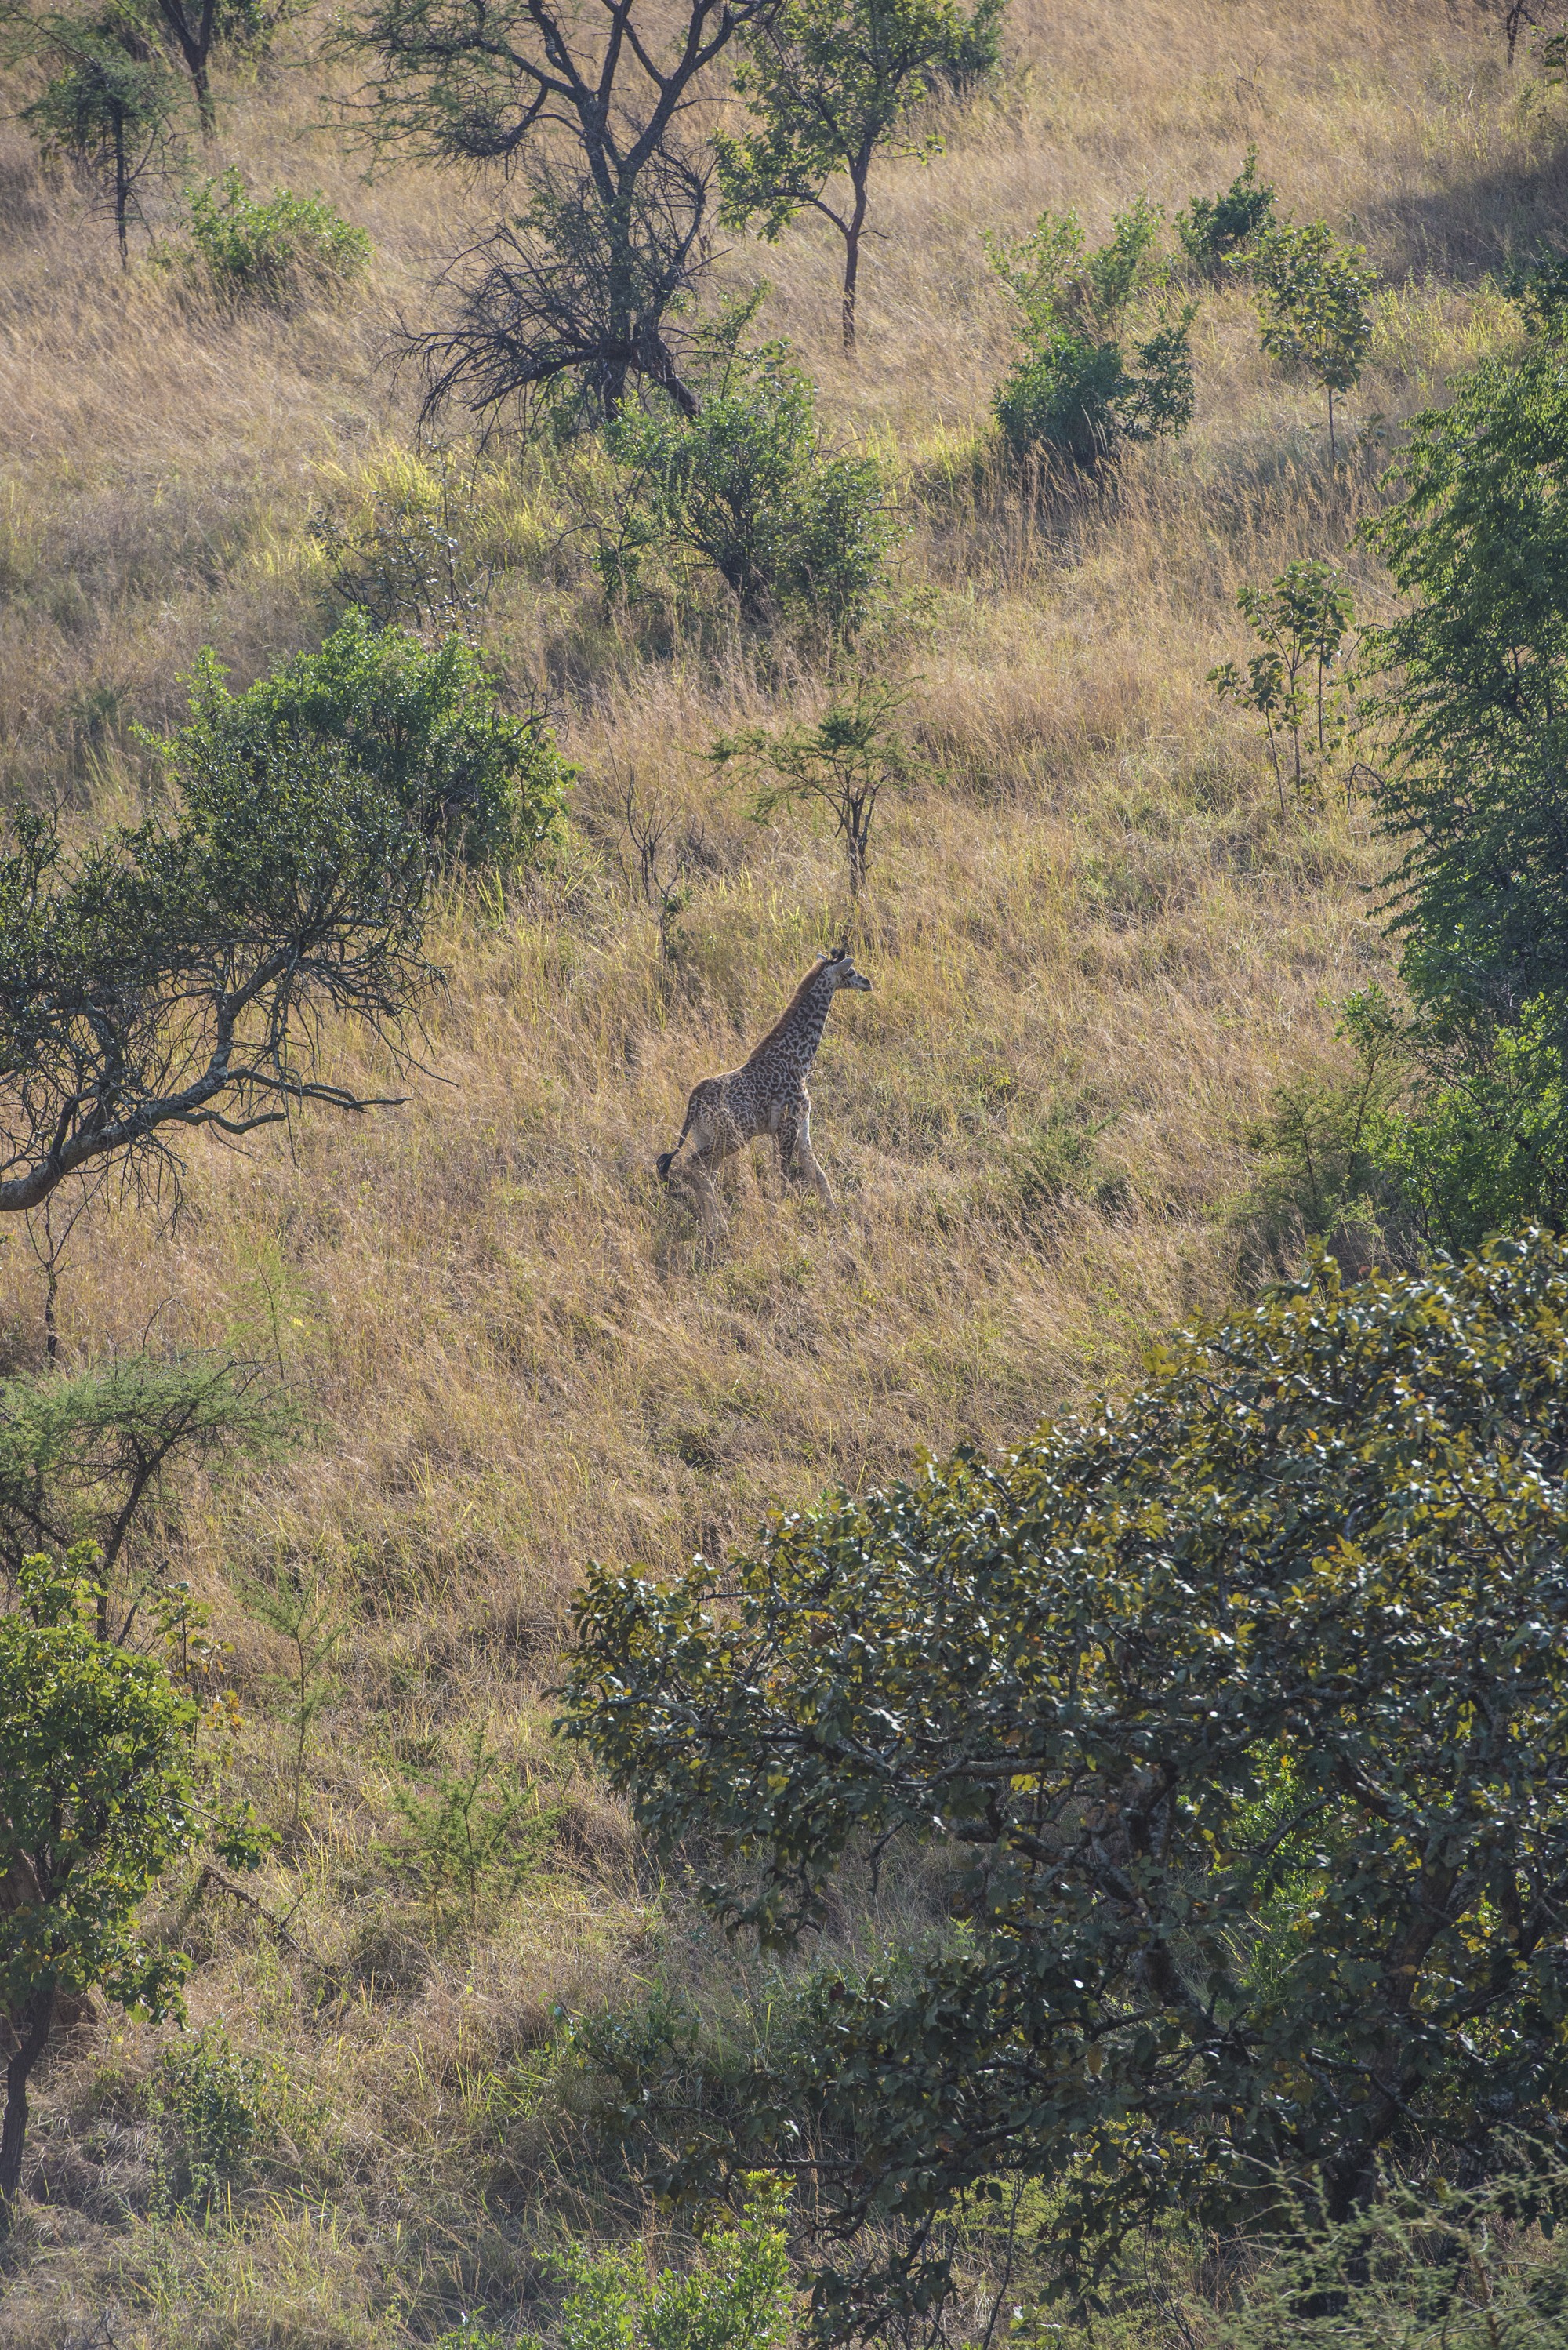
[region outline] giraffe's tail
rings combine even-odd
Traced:
[[[672,1149],[659,1155],[656,1160],[656,1170],[659,1177],[667,1180],[674,1159],[684,1143],[691,1129],[696,1112],[697,1099],[695,1091],[689,1101],[685,1118],[678,1141]]]

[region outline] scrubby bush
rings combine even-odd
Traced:
[[[804,623],[844,641],[865,623],[877,595],[896,531],[889,484],[876,457],[833,447],[817,417],[815,386],[791,361],[784,343],[771,343],[755,349],[711,348],[700,412],[688,421],[662,403],[648,412],[628,406],[606,428],[617,470],[613,533],[604,536],[597,560],[607,592],[631,601],[663,591],[687,600],[702,577],[721,580],[741,619],[753,626],[776,618]]]
[[[11,47],[21,28],[21,46],[43,55],[56,68],[41,95],[20,112],[46,163],[66,161],[101,194],[113,213],[122,266],[128,265],[128,225],[144,180],[168,161],[175,132],[176,97],[169,72],[131,16],[113,6],[91,20],[47,12],[31,20],[23,11],[8,11],[0,26]]]
[[[1518,2131],[1552,2129],[1568,2090],[1559,1901],[1568,1876],[1568,1249],[1537,1233],[1460,1267],[1345,1286],[1326,1263],[1230,1324],[1158,1348],[1131,1400],[1044,1431],[1000,1466],[963,1453],[893,1490],[783,1519],[760,1554],[656,1585],[634,1571],[595,1570],[585,1588],[566,1699],[570,1722],[660,1842],[700,1836],[710,1902],[728,1925],[786,1945],[819,1920],[848,1856],[898,1842],[946,1856],[959,1926],[943,1939],[814,1971],[794,2025],[727,2074],[721,2100],[686,2095],[659,2172],[673,2187],[783,2147],[812,2168],[820,2220],[857,2243],[854,2260],[818,2277],[816,2305],[831,2330],[859,2334],[941,2298],[952,2280],[929,2227],[1002,2173],[1041,2182],[1050,2255],[1082,2279],[1133,2228],[1179,2213],[1220,2227],[1287,2227],[1319,2207],[1338,2225],[1375,2201],[1388,2165],[1473,2179]]]
[[[1150,304],[1169,276],[1158,254],[1159,214],[1142,199],[1116,220],[1108,244],[1085,255],[1084,234],[1075,213],[1044,214],[1031,235],[1012,243],[987,237],[991,265],[1017,304],[1023,352],[997,391],[993,408],[1013,457],[1054,456],[1088,472],[1113,459],[1124,444],[1181,433],[1191,420],[1194,399],[1189,338],[1194,305],[1162,311]]]
[[[154,2200],[166,2212],[182,2204],[209,2205],[225,2182],[240,2175],[262,2137],[275,2096],[275,2064],[234,2050],[222,2023],[209,2023],[194,2033],[173,2041],[163,2052],[149,2088],[154,2141]]]
[[[222,177],[187,191],[192,245],[220,296],[280,305],[307,286],[341,286],[368,265],[371,245],[367,233],[343,220],[318,196],[302,199],[280,189],[268,202],[250,198],[238,169],[233,167]]]
[[[1249,145],[1242,169],[1228,189],[1212,198],[1196,198],[1176,217],[1173,225],[1189,263],[1206,276],[1214,279],[1242,263],[1255,239],[1272,224],[1276,198],[1272,184],[1257,177],[1257,147]]]
[[[222,668],[209,650],[197,662],[186,726],[154,746],[175,774],[203,774],[226,762],[256,763],[290,748],[345,758],[399,806],[431,843],[470,862],[514,861],[536,854],[558,823],[565,789],[572,772],[559,758],[551,729],[538,709],[516,718],[502,709],[497,681],[482,655],[456,634],[431,647],[401,627],[377,630],[364,612],[352,610],[316,653],[304,653],[236,696],[226,690]]]

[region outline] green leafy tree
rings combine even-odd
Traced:
[[[291,1804],[287,1827],[296,1836],[301,1826],[305,1762],[313,1729],[338,1693],[340,1684],[333,1661],[348,1629],[348,1615],[313,1571],[297,1569],[277,1574],[271,1582],[254,1584],[245,1595],[251,1612],[284,1642],[287,1661],[284,1669],[267,1676],[269,1692],[277,1701],[286,1722],[290,1743]]]
[[[1258,147],[1250,144],[1241,171],[1226,191],[1212,198],[1195,197],[1176,218],[1173,224],[1183,251],[1192,266],[1211,279],[1241,264],[1258,236],[1268,230],[1275,211],[1276,192],[1272,183],[1260,179],[1257,172]]]
[[[108,1161],[145,1190],[180,1178],[174,1137],[202,1127],[230,1137],[281,1121],[307,1101],[362,1113],[381,1098],[321,1073],[327,1015],[351,1014],[397,1057],[409,1022],[438,976],[421,951],[426,910],[436,865],[424,836],[393,798],[337,752],[277,744],[215,744],[211,759],[181,764],[172,778],[170,811],[70,852],[49,820],[18,811],[10,852],[0,856],[0,1213],[32,1211],[78,1171]]]
[[[777,731],[755,726],[717,739],[707,755],[712,764],[751,790],[753,819],[763,823],[782,807],[814,805],[826,809],[845,846],[851,900],[857,899],[868,867],[871,830],[881,793],[907,788],[926,769],[890,724],[903,699],[889,686],[871,681],[832,702],[816,724],[794,723]]]
[[[568,394],[592,417],[617,411],[635,384],[657,387],[688,414],[697,400],[683,373],[677,325],[707,264],[712,156],[691,125],[728,44],[774,5],[774,0],[684,0],[654,33],[632,0],[614,0],[587,17],[546,0],[359,0],[343,19],[343,40],[370,69],[360,117],[373,143],[467,166],[482,161],[506,163],[524,190],[518,211],[472,250],[474,266],[454,276],[455,316],[418,343],[429,370],[431,410],[454,399],[488,411],[514,395]]]
[[[112,211],[122,266],[129,266],[128,226],[143,181],[168,157],[175,128],[176,96],[162,62],[140,34],[132,17],[112,8],[94,19],[78,19],[64,14],[47,14],[28,23],[26,44],[50,59],[57,68],[40,97],[20,111],[46,161],[67,161],[104,194]]]
[[[783,2350],[789,2339],[794,2299],[784,2222],[788,2190],[761,2173],[745,2176],[739,2220],[711,2225],[700,2236],[701,2257],[687,2270],[666,2269],[652,2276],[640,2249],[573,2247],[555,2263],[568,2287],[558,2332],[559,2350]],[[538,2337],[526,2337],[534,2350],[544,2350]]]
[[[1298,795],[1310,787],[1334,761],[1353,714],[1349,691],[1341,664],[1354,618],[1352,600],[1338,570],[1319,561],[1294,562],[1264,590],[1246,585],[1237,593],[1237,608],[1251,625],[1262,649],[1249,660],[1244,672],[1231,660],[1210,671],[1208,681],[1219,697],[1256,712],[1262,720],[1282,814],[1287,768]]]
[[[1158,253],[1159,214],[1143,198],[1117,219],[1107,244],[1085,255],[1084,234],[1075,213],[1044,213],[1031,235],[1013,242],[986,237],[992,267],[1017,305],[1023,351],[994,397],[995,414],[1015,458],[1051,453],[1091,473],[1116,456],[1123,444],[1181,433],[1190,421],[1194,399],[1189,342],[1193,304],[1168,312],[1149,307],[1169,274]]]
[[[723,224],[739,228],[756,221],[770,242],[804,209],[814,209],[834,224],[846,244],[841,332],[846,358],[855,352],[857,286],[872,169],[878,157],[927,161],[942,148],[940,130],[916,120],[919,109],[943,79],[996,39],[1002,0],[981,0],[973,20],[961,16],[952,0],[786,0],[749,32],[733,85],[758,127],[741,138],[716,138]],[[836,176],[848,182],[846,198],[831,202],[826,191]]]
[[[1568,1910],[1568,1249],[1536,1233],[1460,1266],[1345,1287],[1326,1263],[1231,1323],[1157,1349],[1133,1398],[1043,1432],[996,1467],[965,1451],[907,1485],[784,1518],[757,1556],[655,1584],[634,1571],[594,1570],[580,1600],[566,1716],[660,1845],[695,1835],[711,1905],[728,1925],[786,1943],[821,1918],[847,1856],[901,1844],[946,1855],[959,1921],[945,1939],[808,1976],[792,2027],[669,2112],[666,2184],[688,2187],[765,2154],[815,2181],[821,2220],[858,2251],[816,2282],[826,2329],[856,2334],[940,2300],[952,2282],[932,2230],[959,2199],[1009,2174],[1046,2184],[1051,2248],[1078,2274],[1139,2223],[1263,2224],[1322,2202],[1337,2223],[1375,2198],[1383,2163],[1473,2167],[1507,2133],[1550,2126],[1568,2091],[1563,1935]]]
[[[852,638],[868,616],[897,528],[883,468],[873,455],[833,448],[818,421],[814,384],[790,362],[786,345],[773,342],[757,349],[718,352],[701,366],[701,411],[688,423],[663,407],[645,411],[628,407],[608,427],[608,445],[619,471],[613,499],[613,531],[604,535],[597,561],[608,593],[635,601],[666,583],[682,595],[703,575],[718,575],[742,619],[755,625],[782,616],[818,628],[838,640]]]
[[[1320,382],[1326,393],[1331,462],[1337,462],[1334,395],[1352,389],[1359,380],[1375,328],[1369,299],[1377,281],[1362,248],[1339,242],[1323,222],[1274,228],[1253,242],[1249,268],[1258,289],[1264,351]]]
[[[566,786],[574,772],[559,759],[551,728],[537,708],[518,718],[502,710],[497,680],[483,656],[458,633],[428,646],[413,630],[393,626],[377,629],[365,612],[352,609],[316,653],[302,653],[237,696],[224,687],[223,669],[210,651],[202,653],[192,678],[189,723],[171,739],[147,738],[174,776],[198,778],[286,759],[343,763],[410,821],[434,850],[470,860],[512,862],[536,854],[558,827]]]
[[[43,2052],[58,2001],[97,1987],[128,2008],[157,2018],[175,2007],[187,1959],[147,1941],[139,1926],[138,1906],[151,1884],[195,1838],[194,1799],[188,1768],[192,1709],[159,1662],[99,1639],[92,1630],[91,1547],[73,1550],[62,1569],[42,1555],[27,1560],[19,1577],[19,1606],[0,1618],[0,1997],[13,2030],[0,2145],[0,2226],[10,2219],[19,2191],[32,2074]]]
[[[187,191],[192,242],[216,291],[233,300],[255,299],[281,307],[304,286],[336,286],[352,278],[368,265],[371,249],[367,232],[341,219],[318,195],[302,199],[280,189],[265,203],[249,197],[238,169],[231,168],[223,176]]]

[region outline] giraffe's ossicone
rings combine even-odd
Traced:
[[[660,1177],[677,1176],[690,1184],[705,1227],[722,1226],[723,1219],[712,1177],[714,1169],[760,1134],[775,1139],[781,1170],[787,1180],[796,1170],[812,1177],[826,1205],[835,1204],[827,1180],[811,1148],[810,1102],[805,1081],[819,1046],[833,998],[841,987],[869,991],[872,982],[857,971],[847,949],[839,948],[817,960],[800,984],[784,1014],[739,1069],[699,1082],[691,1094],[680,1136],[673,1150],[660,1154],[656,1163]]]

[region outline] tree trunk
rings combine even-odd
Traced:
[[[0,2128],[0,2232],[9,2228],[19,2189],[28,2109],[26,2094],[28,2080],[47,2040],[54,2010],[53,1984],[32,2000],[20,2019],[18,2044],[6,2067],[6,2095],[3,2125]]]
[[[127,213],[129,196],[129,181],[125,140],[125,123],[123,114],[117,107],[113,116],[113,137],[115,176],[114,204],[118,240],[122,268],[128,267]]]
[[[842,302],[843,349],[846,359],[853,360],[856,354],[856,302],[860,239],[867,204],[867,168],[863,165],[854,176],[855,202],[850,219],[845,229],[846,254]]]

